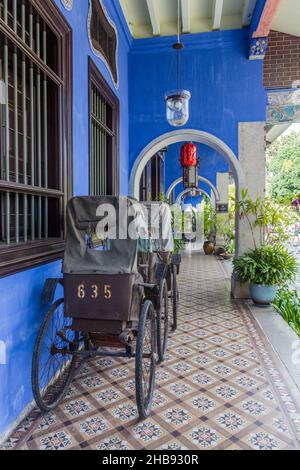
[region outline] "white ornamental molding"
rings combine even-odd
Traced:
[[[61,0],[63,5],[66,9],[66,10],[71,11],[73,8],[73,0]]]
[[[92,13],[92,0],[89,0],[89,9],[87,25],[88,35],[90,46],[94,54],[102,60],[108,70],[115,87],[117,90],[119,87],[119,79],[118,56],[119,42],[118,35],[118,31],[116,25],[110,17],[104,5],[103,0],[98,0],[101,6],[106,19],[111,26],[114,30],[116,35],[116,48],[115,52],[116,74],[117,78],[115,79],[110,66],[105,56],[98,50],[93,46],[91,35],[90,28]]]

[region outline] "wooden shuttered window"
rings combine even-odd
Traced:
[[[90,164],[90,195],[118,195],[119,191],[119,111],[119,101],[103,78],[92,60],[90,60]]]
[[[0,0],[0,121],[1,135],[0,158],[0,275],[5,275],[47,261],[58,258],[62,254],[64,233],[64,206],[70,190],[66,177],[70,175],[71,129],[71,31],[53,1],[45,0],[34,1],[24,0]]]
[[[148,202],[153,201],[158,201],[164,193],[165,177],[165,154],[167,150],[163,149],[154,156],[149,161],[145,167],[142,173],[140,183],[140,201]]]

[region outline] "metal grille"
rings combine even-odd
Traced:
[[[0,0],[0,73],[1,95],[0,118],[1,130],[0,193],[1,223],[0,240],[2,245],[19,244],[61,236],[60,224],[57,219],[61,206],[63,194],[61,190],[59,137],[60,133],[59,102],[60,90],[62,83],[59,73],[58,60],[58,39],[28,0]]]
[[[113,141],[115,136],[113,128],[113,110],[96,85],[92,80],[90,93],[91,101],[91,153],[90,176],[90,191],[92,195],[105,195],[111,192],[109,186],[111,186],[109,180],[110,179]]]

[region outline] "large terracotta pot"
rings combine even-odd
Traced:
[[[209,241],[206,241],[205,243],[204,241],[203,248],[205,255],[212,255],[214,252],[215,247],[213,242]]]

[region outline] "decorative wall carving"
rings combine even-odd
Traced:
[[[73,9],[73,0],[61,0],[62,2],[62,3],[67,10],[70,11]]]
[[[272,92],[268,93],[267,118],[268,124],[273,124],[295,122],[300,122],[300,89],[296,89],[294,90],[285,91],[279,92]]]
[[[252,38],[250,41],[250,54],[249,59],[252,60],[259,59],[263,60],[265,56],[267,49],[268,44],[268,40],[267,36],[262,38]]]
[[[88,36],[93,53],[101,59],[105,64],[110,74],[116,88],[118,88],[119,81],[118,74],[118,32],[116,26],[109,16],[106,10],[102,0],[89,0],[90,5],[88,19]]]

